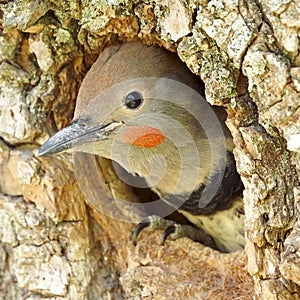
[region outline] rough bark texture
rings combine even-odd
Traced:
[[[178,1],[38,1],[17,0],[12,2],[1,1],[0,14],[0,220],[0,299],[171,299],[252,299],[255,293],[258,299],[298,299],[300,282],[299,181],[300,121],[300,66],[299,45],[300,9],[297,1]],[[114,196],[120,195],[132,201],[139,201],[133,190],[119,181],[113,172],[109,162],[89,156],[81,157],[85,163],[80,166],[80,156],[61,155],[55,158],[41,159],[35,156],[39,145],[71,120],[80,82],[100,51],[110,42],[139,39],[149,44],[158,44],[177,53],[193,72],[199,75],[205,84],[207,100],[212,104],[225,105],[229,113],[228,124],[236,143],[235,155],[239,171],[245,186],[244,197],[245,201],[247,246],[245,251],[228,254],[222,254],[186,239],[168,242],[160,247],[159,234],[144,232],[136,248],[130,243],[130,232],[134,225],[122,222],[99,213],[99,205],[114,204]],[[82,184],[90,185],[99,184],[100,193],[89,198],[94,189],[82,189]],[[94,182],[85,180],[92,167]],[[252,277],[246,271],[246,253],[248,257],[248,270]],[[122,206],[118,213],[127,214]],[[73,168],[79,158],[79,169]]]

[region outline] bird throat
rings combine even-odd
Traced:
[[[124,131],[122,134],[122,141],[127,144],[132,145],[139,147],[148,148],[156,147],[157,146],[163,142],[165,138],[165,135],[159,130],[155,128],[147,126],[128,126]]]

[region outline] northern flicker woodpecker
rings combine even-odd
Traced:
[[[174,224],[159,218],[149,216],[147,222],[141,222],[134,232],[134,241],[142,228],[149,224],[155,228],[166,227],[164,239],[169,235],[176,237],[185,235],[225,252],[234,251],[244,247],[244,221],[243,204],[241,195],[243,187],[236,169],[232,152],[233,148],[232,138],[225,122],[227,115],[223,108],[209,105],[203,97],[204,93],[198,77],[192,74],[176,55],[158,47],[148,47],[139,42],[131,42],[109,47],[103,51],[86,76],[79,91],[74,118],[71,124],[54,135],[39,150],[38,155],[44,157],[68,150],[81,151],[101,156],[113,160],[130,173],[144,178],[150,188],[165,202],[185,216],[194,226]],[[161,215],[159,211],[153,214]]]

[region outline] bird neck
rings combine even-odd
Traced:
[[[172,194],[186,194],[198,189],[200,185],[207,181],[207,176],[210,172],[211,164],[211,151],[207,140],[191,141],[185,144],[175,146],[170,140],[167,139],[156,147],[142,148],[133,145],[125,159],[125,155],[118,158],[122,161],[118,161],[124,168],[144,178],[151,189],[157,192],[161,195]]]

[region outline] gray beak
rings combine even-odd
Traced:
[[[83,124],[77,121],[73,121],[70,125],[58,132],[53,136],[46,141],[40,148],[37,155],[40,157],[46,157],[71,149],[75,148],[81,145],[107,139],[115,129],[123,123],[114,122],[106,124],[99,124],[90,126],[85,123]]]

